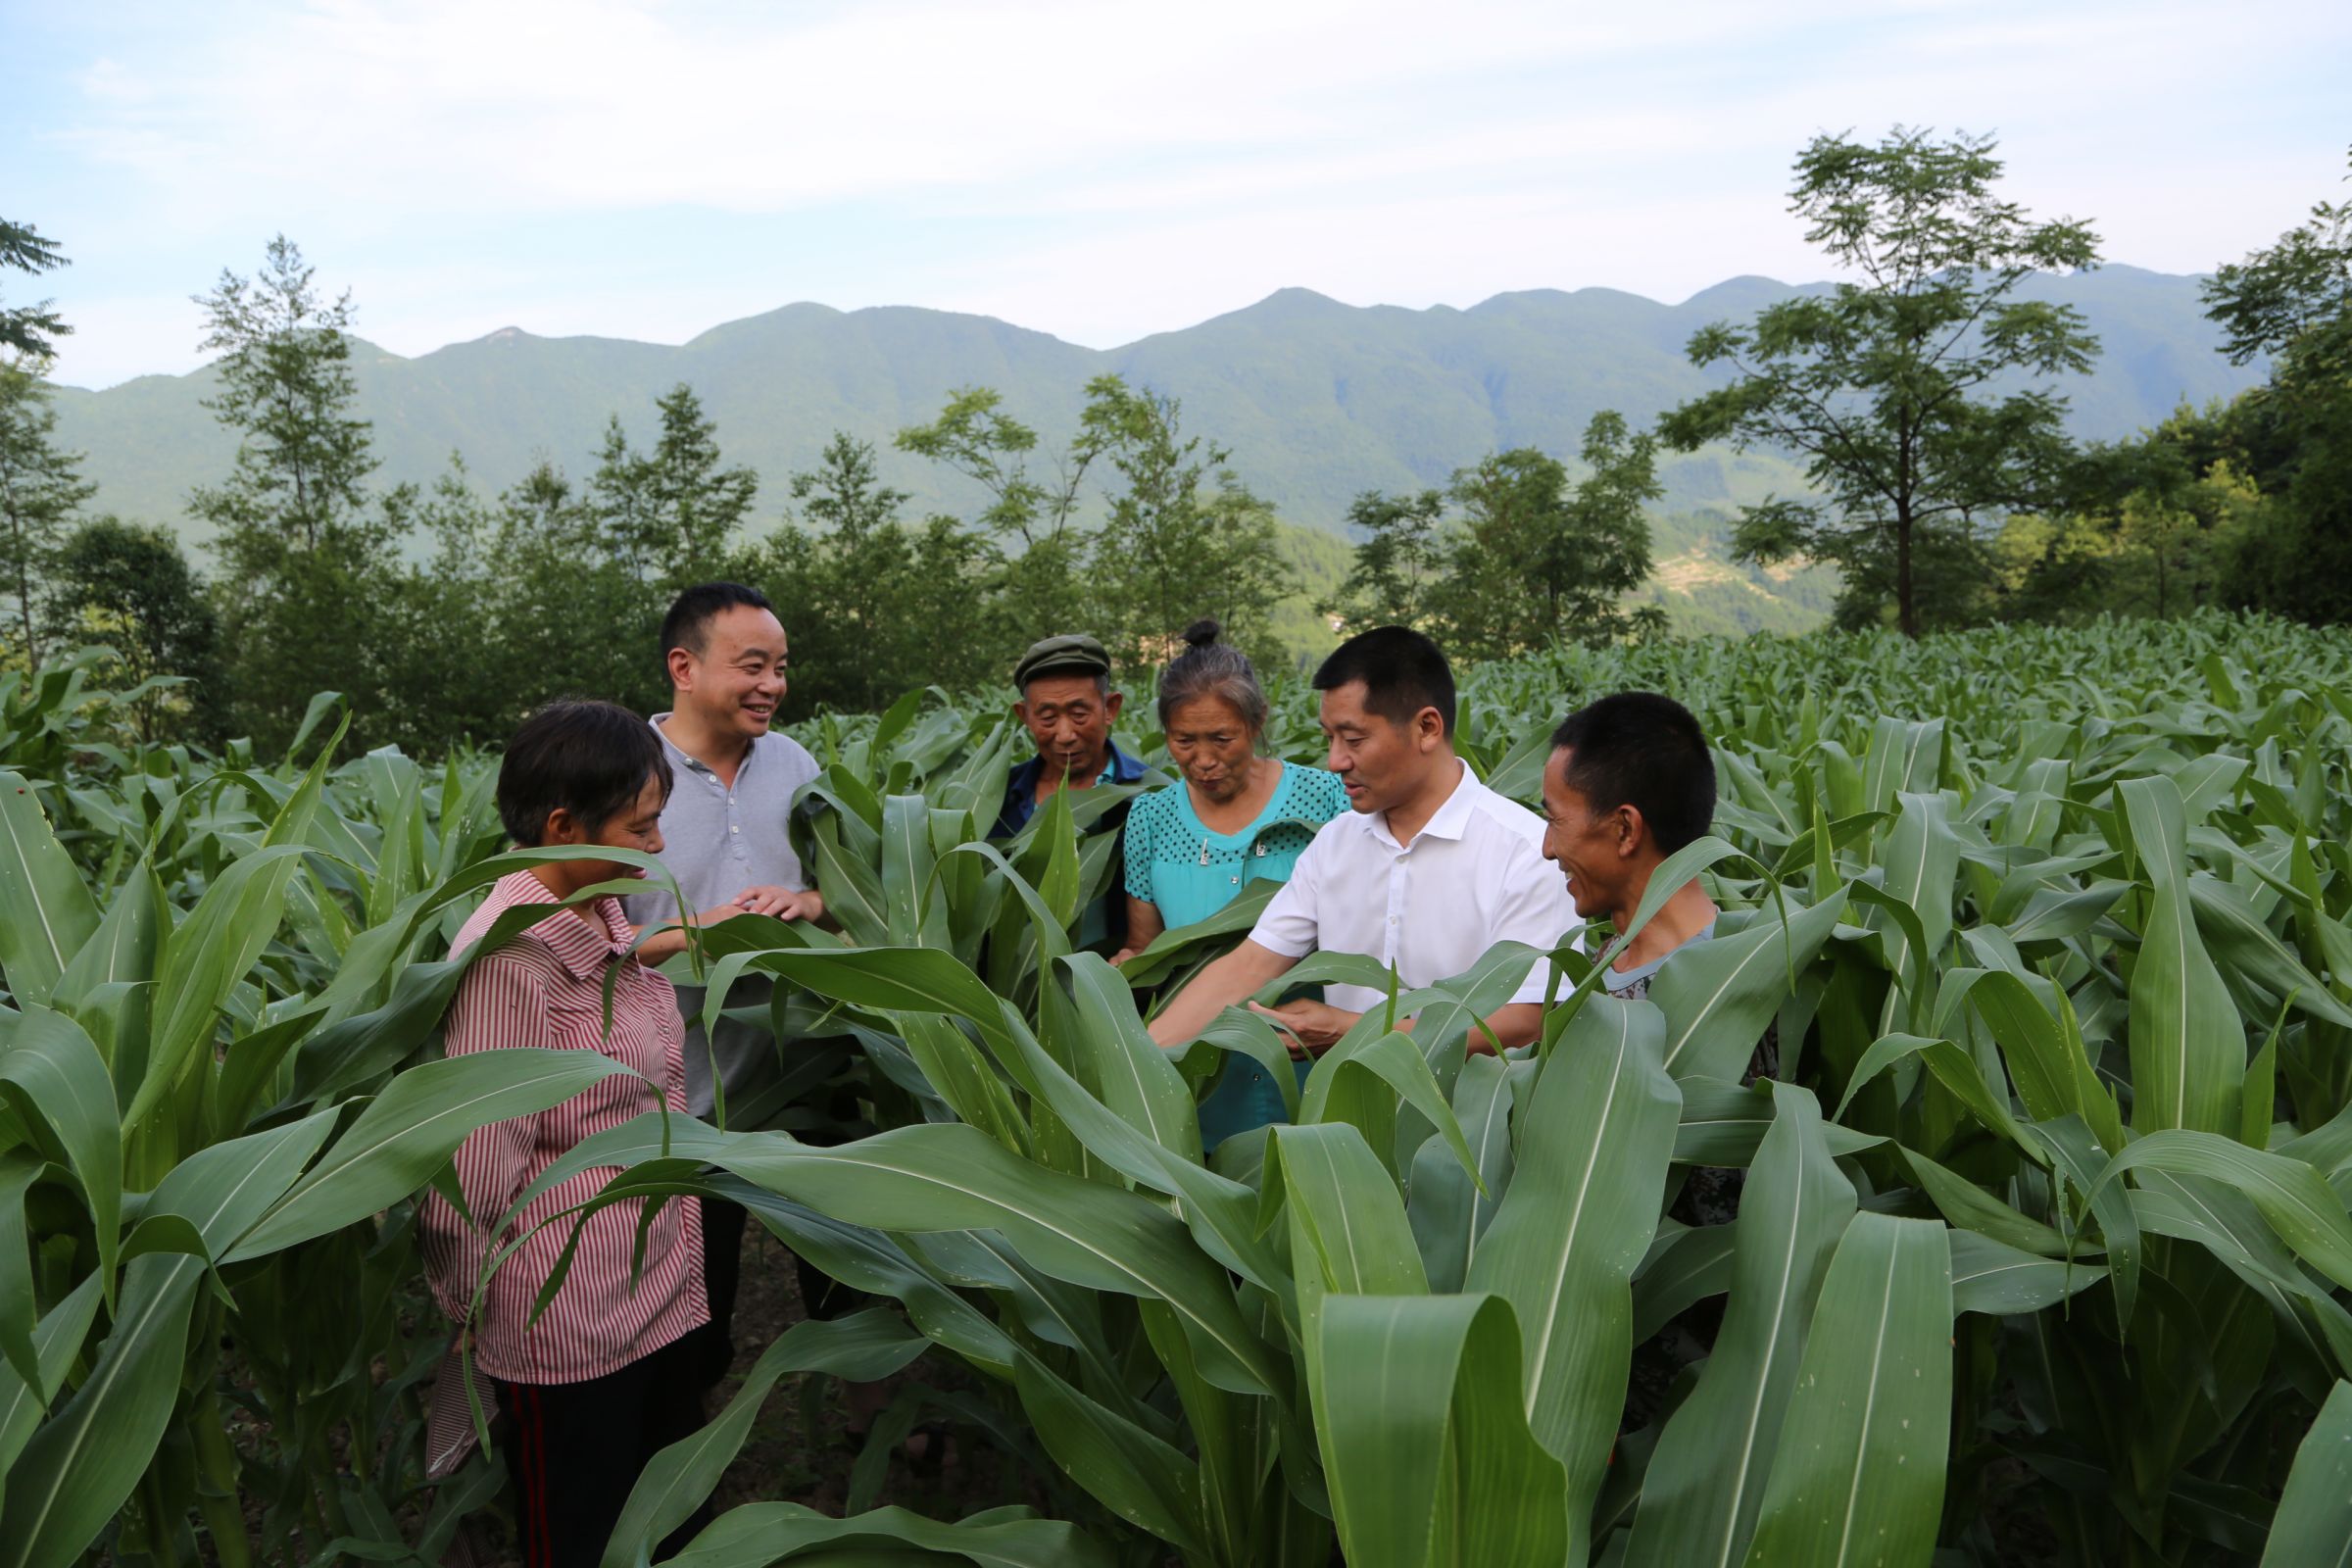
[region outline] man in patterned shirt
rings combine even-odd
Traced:
[[[1716,802],[1716,776],[1704,733],[1691,712],[1670,698],[1642,691],[1606,696],[1569,714],[1556,730],[1543,784],[1544,818],[1544,856],[1561,867],[1579,915],[1588,921],[1607,918],[1620,933],[1629,925],[1662,860],[1709,831]],[[1645,998],[1658,968],[1681,947],[1712,938],[1719,910],[1695,878],[1674,892],[1612,964],[1602,983],[1618,999]]]

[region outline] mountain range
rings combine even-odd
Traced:
[[[1573,459],[1592,414],[1614,408],[1639,426],[1714,382],[1683,354],[1691,332],[1797,293],[1829,288],[1740,276],[1672,306],[1611,289],[1507,292],[1470,308],[1352,307],[1301,288],[1284,289],[1243,310],[1110,350],[1089,349],[990,318],[899,306],[847,312],[805,303],[716,326],[677,346],[597,337],[543,338],[513,327],[409,359],[362,341],[353,354],[361,414],[373,421],[380,480],[428,480],[461,452],[477,483],[498,490],[544,457],[580,474],[613,415],[641,442],[654,426],[654,398],[681,380],[696,386],[728,459],[759,469],[766,514],[782,513],[788,473],[808,466],[837,428],[876,443],[885,479],[913,494],[913,509],[967,512],[977,496],[961,478],[889,449],[896,430],[933,418],[952,390],[979,384],[1000,390],[1005,412],[1038,429],[1047,464],[1074,427],[1088,379],[1109,371],[1179,397],[1186,428],[1230,448],[1234,469],[1290,523],[1324,534],[1293,550],[1328,572],[1348,501],[1359,492],[1435,486],[1487,452],[1531,445]],[[2180,404],[2231,395],[2258,380],[2261,368],[2229,366],[2191,278],[2112,265],[2089,273],[2030,278],[2027,293],[2078,306],[2104,347],[2093,373],[2063,383],[2078,436],[2112,440],[2155,422]],[[1820,584],[1729,565],[1723,543],[1729,507],[1797,485],[1797,470],[1774,455],[1712,450],[1666,459],[1658,598],[1712,629],[1788,629],[1819,615]],[[188,487],[224,475],[236,443],[202,406],[215,380],[210,370],[57,393],[62,439],[85,454],[99,508],[149,520],[177,521]]]

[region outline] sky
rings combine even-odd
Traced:
[[[2341,197],[2352,121],[2352,5],[2296,1],[1783,0],[1779,4],[1210,1],[1150,7],[1112,3],[693,3],[689,0],[313,0],[297,3],[0,0],[0,214],[60,241],[74,265],[46,277],[0,276],[0,300],[51,297],[73,326],[54,373],[85,387],[200,365],[197,295],[228,269],[253,272],[272,233],[297,240],[328,288],[351,290],[360,335],[408,356],[503,328],[682,342],[716,324],[808,299],[842,308],[906,304],[987,314],[1101,349],[1193,324],[1295,285],[1359,305],[1468,306],[1507,289],[1614,287],[1673,302],[1740,273],[1801,281],[1832,274],[1786,207],[1791,158],[1812,136],[1912,125],[1998,135],[2008,193],[2038,216],[2090,219],[2110,262],[2199,272],[2270,242],[2317,201]]]

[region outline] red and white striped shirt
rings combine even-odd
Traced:
[[[466,970],[444,1025],[447,1054],[524,1046],[598,1050],[643,1076],[612,1075],[554,1108],[482,1127],[466,1139],[454,1158],[458,1180],[477,1226],[494,1225],[523,1188],[586,1138],[658,1107],[652,1085],[661,1084],[674,1111],[684,1108],[681,1019],[671,982],[625,955],[632,932],[616,898],[603,897],[573,912],[553,914]],[[531,1307],[566,1246],[574,1221],[568,1216],[532,1233],[532,1226],[593,1198],[617,1171],[602,1167],[576,1174],[534,1198],[498,1243],[529,1237],[492,1275],[473,1325],[475,1358],[484,1373],[507,1382],[552,1386],[599,1377],[650,1354],[707,1321],[699,1202],[690,1197],[664,1200],[646,1234],[641,1270],[631,1273],[642,1200],[613,1203],[588,1218],[565,1279],[536,1325],[528,1326]],[[453,1322],[466,1322],[477,1276],[494,1240],[464,1220],[440,1194],[427,1192],[420,1206],[419,1225],[431,1289]],[[558,902],[542,882],[525,870],[503,877],[460,931],[452,952],[466,950],[508,907]],[[605,974],[616,962],[609,1035],[603,1021]]]

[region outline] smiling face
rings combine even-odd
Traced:
[[[1352,808],[1360,812],[1385,811],[1412,800],[1438,768],[1450,760],[1444,727],[1435,709],[1423,709],[1402,725],[1366,708],[1367,688],[1362,681],[1352,681],[1321,693],[1319,721],[1327,741],[1326,768],[1340,776]]]
[[[1639,814],[1630,805],[1595,813],[1589,798],[1568,781],[1573,753],[1566,749],[1554,750],[1543,775],[1543,803],[1545,821],[1543,854],[1562,868],[1580,917],[1621,919],[1629,914],[1645,882],[1649,862],[1641,852],[1648,840]]]
[[[1059,771],[1078,787],[1092,786],[1107,761],[1110,731],[1122,707],[1123,695],[1114,691],[1105,695],[1091,673],[1045,674],[1029,681],[1015,710],[1051,769]]]
[[[1249,787],[1252,774],[1256,736],[1242,713],[1233,705],[1217,695],[1202,695],[1181,704],[1170,712],[1165,740],[1170,757],[1193,789],[1211,802],[1222,806],[1239,798]]]
[[[788,644],[784,630],[772,611],[737,604],[712,616],[706,624],[700,653],[683,647],[670,649],[668,661],[676,710],[694,714],[697,726],[710,735],[736,735],[747,743],[766,734],[787,692]]]

